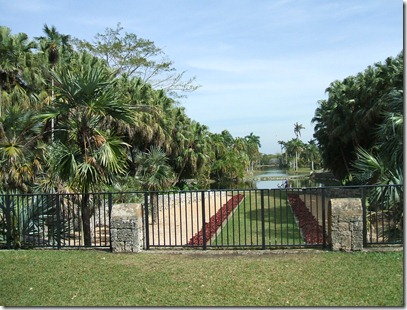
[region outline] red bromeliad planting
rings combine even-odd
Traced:
[[[245,196],[241,194],[237,194],[239,195],[235,195],[230,199],[210,218],[209,222],[205,222],[205,236],[207,242],[215,235],[219,227],[221,227],[223,223],[228,217],[233,210],[237,207],[244,197]],[[203,229],[197,233],[189,240],[188,245],[201,246],[203,245]]]
[[[323,231],[322,227],[315,218],[298,195],[294,194],[289,194],[288,199],[294,214],[298,220],[298,224],[302,232],[302,237],[303,235],[304,241],[308,244],[323,244]]]

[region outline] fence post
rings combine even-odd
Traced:
[[[60,199],[59,194],[56,194],[56,213],[57,211],[56,218],[57,222],[56,225],[57,233],[56,231],[57,243],[57,249],[60,250],[61,248],[61,225],[60,208]]]
[[[262,234],[262,250],[265,250],[265,214],[264,197],[264,189],[261,189],[261,216]]]
[[[202,234],[203,250],[206,250],[206,229],[205,220],[206,222],[205,215],[205,191],[202,191],[201,194],[202,213]]]
[[[148,221],[149,215],[149,211],[148,196],[148,192],[144,192],[144,208],[145,232],[145,250],[149,250],[149,219]]]

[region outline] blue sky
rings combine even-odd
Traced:
[[[226,128],[234,137],[244,137],[252,132],[260,137],[262,153],[276,153],[280,151],[279,140],[287,141],[294,138],[294,123],[298,122],[306,128],[301,131],[301,138],[305,143],[312,139],[314,125],[311,120],[317,107],[317,101],[326,98],[325,90],[333,80],[339,80],[362,71],[368,66],[397,55],[403,49],[403,2],[399,0],[255,0],[131,0],[125,1],[97,0],[71,0],[67,1],[33,0],[0,0],[1,24],[12,29],[12,33],[25,32],[32,38],[43,35],[43,25],[55,26],[60,33],[91,41],[97,33],[104,33],[106,28],[114,28],[120,22],[125,31],[155,42],[169,57],[178,71],[187,71],[186,77],[196,77],[196,81],[201,87],[181,101],[189,117],[208,126],[211,132],[220,132]]]

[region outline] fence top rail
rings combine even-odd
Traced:
[[[295,191],[312,190],[335,189],[353,189],[387,187],[403,187],[405,184],[376,184],[374,185],[348,185],[344,186],[338,185],[329,186],[311,187],[299,187],[279,188],[259,189],[255,188],[219,189],[212,189],[190,190],[164,190],[158,191],[140,190],[134,191],[100,192],[78,193],[10,193],[0,193],[0,197],[5,196],[53,196],[58,195],[62,196],[91,195],[113,195],[118,194],[141,195],[155,193],[162,195],[165,194],[184,194],[191,193],[214,192],[235,192],[266,191]]]

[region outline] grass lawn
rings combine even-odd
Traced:
[[[210,245],[221,246],[243,245],[250,246],[262,246],[262,224],[261,195],[260,191],[245,192],[245,198],[239,205],[213,241]],[[296,223],[292,212],[286,201],[286,192],[282,191],[270,191],[268,195],[266,193],[264,197],[264,217],[265,221],[264,234],[266,247],[281,245],[297,245],[304,244],[297,224]]]
[[[261,255],[256,251],[249,254],[202,254],[195,252],[179,254],[162,253],[118,254],[98,251],[14,250],[0,251],[0,305],[9,306],[403,306],[403,252],[372,253],[310,252],[295,254],[279,254],[268,251]]]

